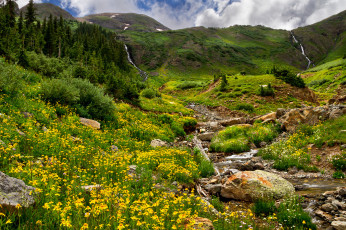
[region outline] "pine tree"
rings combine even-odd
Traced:
[[[23,25],[24,21],[23,17],[23,13],[24,12],[20,11],[20,17],[18,21],[18,30],[19,34],[22,34],[23,30],[23,29],[24,23]]]
[[[30,0],[28,5],[27,7],[27,11],[25,15],[26,23],[27,28],[31,25],[36,21],[36,12],[35,12],[36,10],[34,6],[33,0]]]
[[[8,12],[7,13],[7,21],[8,25],[12,28],[15,27],[16,23],[16,19],[15,16],[16,18],[15,9],[15,1],[13,0],[7,0],[7,2],[6,7]]]

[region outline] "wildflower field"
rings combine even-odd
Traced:
[[[15,210],[10,210],[6,207],[0,207],[0,229],[192,229],[196,217],[205,217],[211,219],[216,229],[237,229],[252,228],[255,222],[251,212],[227,212],[216,214],[210,211],[212,207],[195,195],[193,189],[177,194],[170,191],[163,186],[159,188],[155,185],[159,183],[168,187],[175,181],[188,183],[200,177],[199,163],[190,151],[165,148],[152,149],[150,141],[157,138],[169,141],[180,135],[185,135],[184,127],[195,123],[195,119],[166,114],[145,113],[126,104],[116,104],[115,119],[108,122],[102,122],[102,130],[96,130],[82,125],[73,108],[58,104],[52,105],[41,100],[41,76],[17,67],[1,63],[2,69],[0,103],[0,170],[8,175],[22,180],[28,185],[35,187],[36,202],[34,206],[26,207],[17,206]],[[11,90],[4,80],[10,76],[22,86]],[[137,173],[129,173],[129,165],[138,165]],[[82,188],[94,184],[94,189],[90,190]]]

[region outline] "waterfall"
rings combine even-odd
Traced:
[[[295,43],[298,43],[300,47],[302,55],[305,57],[308,62],[307,69],[309,69],[311,65],[312,64],[313,64],[311,60],[309,59],[305,53],[304,47],[303,47],[301,43],[300,44],[294,35],[292,31],[291,30],[291,34]]]
[[[124,44],[125,50],[127,54],[127,58],[128,60],[131,64],[132,65],[138,70],[140,74],[143,79],[143,81],[146,81],[148,77],[147,73],[146,72],[142,70],[137,66],[136,65],[131,58],[130,54],[128,50],[128,48],[126,44]]]

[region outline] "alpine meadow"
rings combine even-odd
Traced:
[[[0,0],[0,230],[73,229],[185,230],[282,229],[346,229],[346,11],[341,11],[316,23],[289,30],[275,29],[262,25],[240,25],[212,27],[199,26],[180,29],[171,29],[152,17],[134,12],[127,13],[91,11],[87,15],[78,14],[77,1],[28,1]],[[160,1],[143,2],[153,7],[164,3]],[[242,0],[228,2],[227,7],[249,1]],[[220,21],[227,12],[226,7],[220,14]]]

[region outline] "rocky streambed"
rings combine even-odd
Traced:
[[[265,161],[260,157],[256,156],[259,150],[254,146],[250,151],[238,154],[212,153],[208,152],[211,140],[219,131],[224,129],[228,126],[237,125],[251,125],[256,119],[260,119],[264,122],[270,122],[277,121],[282,124],[282,128],[288,132],[294,132],[298,124],[305,123],[311,125],[317,124],[318,122],[323,121],[341,116],[346,113],[346,106],[309,107],[289,110],[280,109],[276,112],[265,115],[265,116],[253,117],[232,111],[227,111],[226,107],[209,108],[202,105],[191,104],[187,106],[195,111],[195,116],[200,122],[198,123],[194,143],[214,164],[216,176],[209,178],[204,178],[199,181],[204,194],[208,196],[218,196],[227,203],[227,199],[245,202],[250,202],[267,195],[279,199],[289,194],[295,194],[304,198],[302,205],[305,211],[309,213],[313,220],[317,225],[319,229],[346,229],[346,184],[345,180],[339,179],[333,179],[331,175],[319,173],[309,173],[293,168],[288,171],[278,171],[272,168],[273,164],[271,161]],[[263,142],[263,147],[267,144]]]

